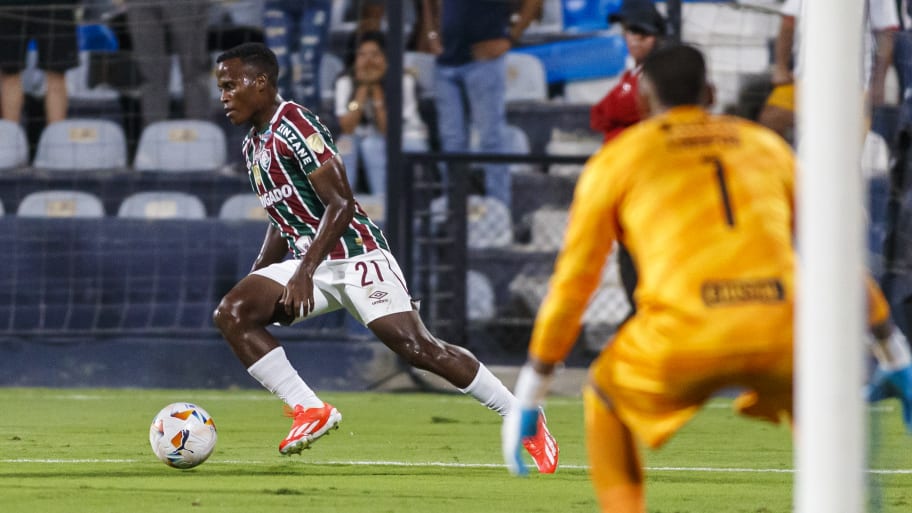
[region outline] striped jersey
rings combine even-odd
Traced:
[[[281,103],[265,131],[259,132],[254,126],[244,139],[242,149],[251,186],[275,227],[284,237],[295,257],[300,257],[309,245],[315,234],[326,208],[309,181],[309,175],[337,154],[330,132],[311,111],[293,102],[287,101]],[[360,205],[356,203],[355,213],[347,229],[328,255],[329,259],[342,259],[357,256],[375,249],[389,249],[385,236],[379,228],[367,215]]]

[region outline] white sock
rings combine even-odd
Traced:
[[[288,360],[283,347],[277,347],[265,355],[248,368],[248,373],[258,381],[267,389],[292,407],[300,403],[305,409],[313,407],[322,407],[324,403],[320,400],[309,386],[303,380]]]
[[[487,407],[504,416],[511,412],[516,404],[516,399],[503,383],[486,368],[483,364],[479,363],[479,369],[473,381],[464,389],[460,389],[460,391],[470,395]]]
[[[898,370],[909,366],[912,362],[912,356],[907,340],[900,330],[894,327],[889,337],[883,340],[875,340],[872,346],[872,352],[877,360],[880,368],[888,372]]]

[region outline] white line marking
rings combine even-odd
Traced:
[[[487,463],[428,462],[348,460],[327,460],[325,461],[310,461],[302,462],[307,465],[322,466],[336,466],[340,465],[361,466],[425,467],[464,468],[502,468],[503,464]],[[7,464],[75,464],[96,463],[129,464],[155,462],[153,458],[145,459],[41,459],[21,458],[19,459],[0,459],[0,463]],[[647,467],[646,471],[659,472],[688,472],[721,473],[794,473],[794,469],[732,468],[700,467]],[[240,465],[252,466],[261,465],[273,465],[282,460],[278,459],[269,461],[257,460],[209,460],[206,465],[227,465],[231,466]],[[876,474],[905,475],[912,474],[912,469],[871,469],[867,473]],[[562,464],[559,468],[578,470],[588,470],[588,465]]]

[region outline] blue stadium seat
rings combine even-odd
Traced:
[[[103,24],[81,24],[77,26],[77,40],[79,51],[117,51],[119,48],[119,43],[116,35],[111,28]]]

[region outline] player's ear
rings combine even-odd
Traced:
[[[268,85],[268,80],[266,74],[260,73],[256,75],[255,81],[257,86],[257,90],[261,92],[265,90]]]

